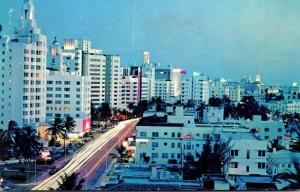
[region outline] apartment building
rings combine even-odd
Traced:
[[[194,156],[202,151],[204,145],[209,138],[216,140],[220,140],[223,133],[223,131],[250,132],[248,128],[238,123],[222,123],[216,124],[216,123],[194,124],[194,114],[184,112],[183,107],[176,107],[175,111],[169,108],[167,110],[173,112],[169,112],[164,122],[145,122],[141,121],[136,128],[137,132],[136,147],[136,162],[142,161],[144,154],[148,155],[154,161],[159,164],[167,164],[169,159],[175,159],[179,162],[184,162],[184,158],[188,153]]]
[[[16,29],[14,35],[10,38],[6,36],[0,36],[1,45],[0,48],[0,92],[0,127],[7,128],[8,122],[12,120],[16,121],[20,126],[25,125],[31,125],[36,126],[40,122],[44,122],[45,118],[45,77],[47,49],[47,39],[45,35],[43,35],[35,20],[34,9],[33,2],[30,0],[23,2],[22,10],[19,25]]]
[[[276,151],[276,149],[273,149],[273,152],[269,153],[268,156],[268,164],[267,173],[271,176],[273,177],[277,175],[278,174],[288,172],[295,172],[296,170],[294,166],[294,162],[296,162],[300,163],[300,154],[299,152],[295,152],[284,150]]]
[[[245,125],[251,129],[255,130],[260,138],[266,140],[270,141],[275,139],[282,140],[285,134],[286,133],[284,124],[282,121],[278,120],[268,120],[264,121],[262,120],[260,115],[254,115],[252,120],[245,121],[246,124]]]
[[[76,126],[75,131],[80,132],[86,132],[90,131],[91,127],[90,111],[91,103],[91,81],[90,77],[77,75],[77,73],[62,72],[54,71],[47,71],[47,79],[46,92],[47,90],[46,99],[46,122],[53,122],[55,118],[65,118],[70,115],[76,122]]]
[[[233,186],[235,186],[237,181],[237,177],[242,176],[248,176],[252,175],[261,176],[266,176],[268,175],[266,171],[267,169],[267,148],[268,142],[257,137],[253,134],[249,133],[242,133],[230,132],[223,135],[225,141],[231,140],[229,146],[231,146],[230,153],[231,158],[229,162],[224,166],[224,170],[225,176],[228,182]]]

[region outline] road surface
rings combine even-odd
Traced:
[[[121,122],[114,128],[108,131],[94,140],[88,143],[79,151],[74,154],[72,159],[59,171],[57,173],[41,182],[31,190],[49,190],[49,188],[54,188],[54,189],[58,187],[57,182],[64,173],[69,174],[75,172],[79,172],[81,177],[86,178],[87,182],[91,179],[95,179],[93,177],[95,173],[103,164],[116,145],[120,143],[131,133],[138,121],[138,119],[133,119],[135,120],[130,120]]]

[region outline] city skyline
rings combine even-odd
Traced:
[[[249,1],[241,3],[232,1],[218,2],[189,1],[188,3],[181,1],[174,3],[170,1],[157,2],[135,1],[135,28],[133,25],[134,1],[99,1],[91,0],[88,7],[86,2],[73,1],[60,4],[56,1],[34,1],[36,9],[36,19],[43,31],[48,37],[48,43],[52,41],[55,35],[61,43],[64,38],[84,38],[92,41],[94,47],[103,49],[105,53],[116,53],[120,55],[122,65],[127,66],[131,65],[133,60],[138,64],[142,63],[142,51],[147,50],[151,51],[151,60],[166,66],[170,64],[174,67],[187,69],[190,73],[197,70],[212,78],[221,77],[237,81],[246,75],[254,76],[257,72],[261,72],[264,83],[289,84],[295,81],[299,81],[298,73],[299,69],[297,62],[300,56],[297,52],[297,45],[300,40],[300,29],[297,25],[297,19],[300,15],[297,11],[300,3],[296,1],[281,2],[277,1]],[[20,4],[15,0],[5,3],[1,0],[1,17],[4,21],[2,34],[11,34],[13,29],[18,23]],[[8,12],[11,8],[12,12],[11,22]],[[133,27],[135,36],[133,45]],[[71,11],[81,9],[81,11],[71,12]],[[154,6],[154,10],[148,11]]]

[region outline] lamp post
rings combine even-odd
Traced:
[[[0,187],[2,187],[2,185],[4,181],[4,180],[1,176],[0,174]]]

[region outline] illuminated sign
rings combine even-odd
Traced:
[[[91,119],[89,116],[88,118],[84,118],[83,121],[83,130],[81,131],[86,132],[87,132],[91,131],[91,127],[92,129],[91,124]]]

